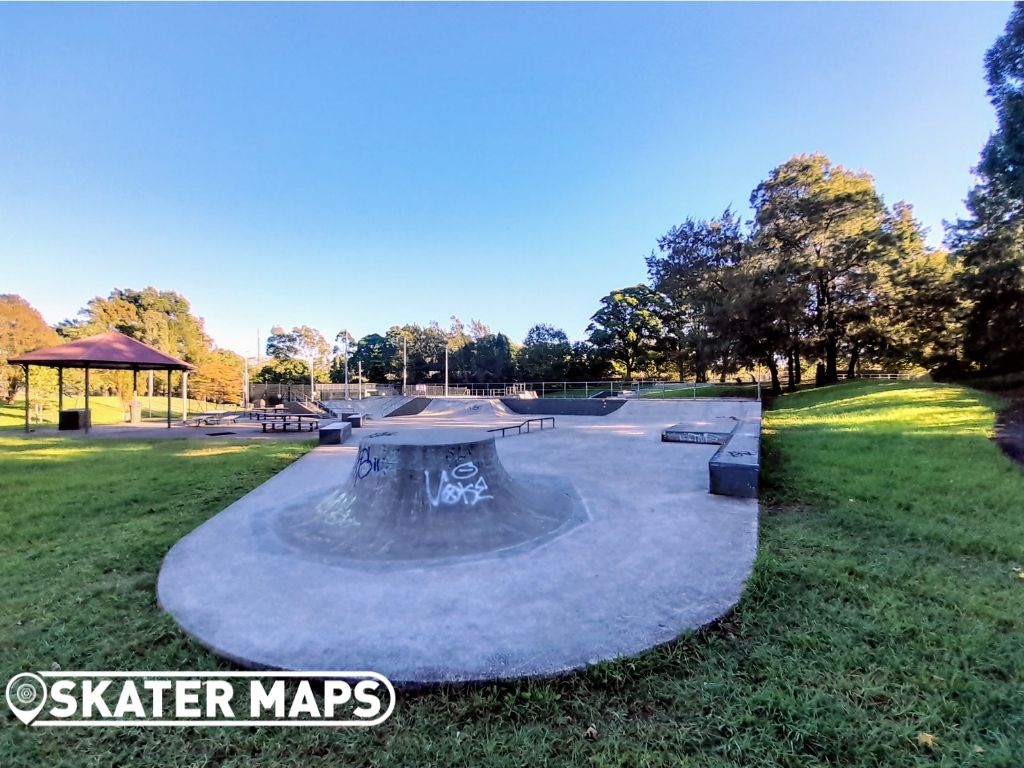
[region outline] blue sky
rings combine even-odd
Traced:
[[[313,325],[329,336],[346,327],[357,337],[401,323],[479,319],[519,341],[534,322],[551,323],[580,339],[601,295],[646,279],[644,259],[664,231],[688,216],[712,217],[730,205],[749,218],[749,192],[772,168],[798,152],[821,151],[847,167],[871,172],[887,202],[906,199],[940,242],[942,220],[959,216],[979,150],[995,125],[983,78],[983,54],[1003,29],[1011,4],[400,4],[387,5],[0,5],[0,292],[22,294],[52,323],[73,315],[90,298],[120,287],[175,289],[188,297],[218,344],[250,355],[271,325]]]

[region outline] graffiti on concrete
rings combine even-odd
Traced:
[[[431,480],[431,471],[424,470],[426,493],[432,507],[461,505],[474,506],[482,501],[494,498],[486,493],[488,486],[485,479],[471,460],[453,467],[450,476],[448,471],[442,471],[438,482],[435,487]]]
[[[386,473],[394,466],[394,462],[389,459],[386,454],[379,456],[372,456],[369,447],[360,447],[355,467],[355,477],[356,481],[364,479],[374,473]]]

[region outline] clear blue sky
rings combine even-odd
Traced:
[[[175,289],[188,297],[218,344],[252,355],[257,328],[309,324],[332,336],[345,326],[358,337],[395,324],[477,318],[521,341],[532,322],[550,322],[579,339],[602,294],[646,279],[644,260],[660,234],[689,215],[711,217],[731,205],[748,218],[749,192],[772,168],[797,152],[823,151],[839,164],[872,172],[887,202],[906,199],[940,242],[942,220],[959,216],[977,155],[995,123],[983,80],[983,55],[1004,27],[1011,4],[450,4],[437,5],[0,5],[0,291],[22,294],[52,323],[73,315],[91,297],[119,287]]]

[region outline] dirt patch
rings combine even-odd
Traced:
[[[1005,397],[1009,397],[1011,401],[1009,406],[998,414],[996,422],[994,438],[997,444],[1010,458],[1020,464],[1024,466],[1024,390],[1016,390],[1008,392],[1000,392]]]

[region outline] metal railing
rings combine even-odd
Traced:
[[[523,382],[451,383],[447,386],[437,383],[408,385],[403,393],[401,384],[362,384],[363,397],[397,396],[416,397],[532,397],[545,398],[642,398],[646,399],[675,398],[731,397],[750,400],[760,399],[761,389],[768,384],[767,373],[763,371],[759,381],[750,376],[742,380],[735,377],[727,381],[702,382],[675,380],[576,380]],[[304,401],[310,397],[310,384],[255,384],[250,386],[252,403],[265,396],[276,396],[284,400]],[[919,374],[912,372],[865,371],[856,375],[858,379],[907,380],[916,378]],[[316,384],[316,400],[343,400],[344,384]],[[350,398],[358,397],[359,385],[350,384]],[[785,386],[787,378],[783,370],[780,379]],[[813,376],[803,378],[813,382]]]
[[[512,425],[490,429],[486,432],[501,432],[502,437],[506,437],[506,431],[515,430],[517,434],[521,434],[524,426],[528,434],[531,430],[531,424],[540,424],[539,430],[543,431],[545,422],[550,422],[550,429],[555,429],[555,421],[554,417],[538,417],[528,419],[521,423],[516,425]]]

